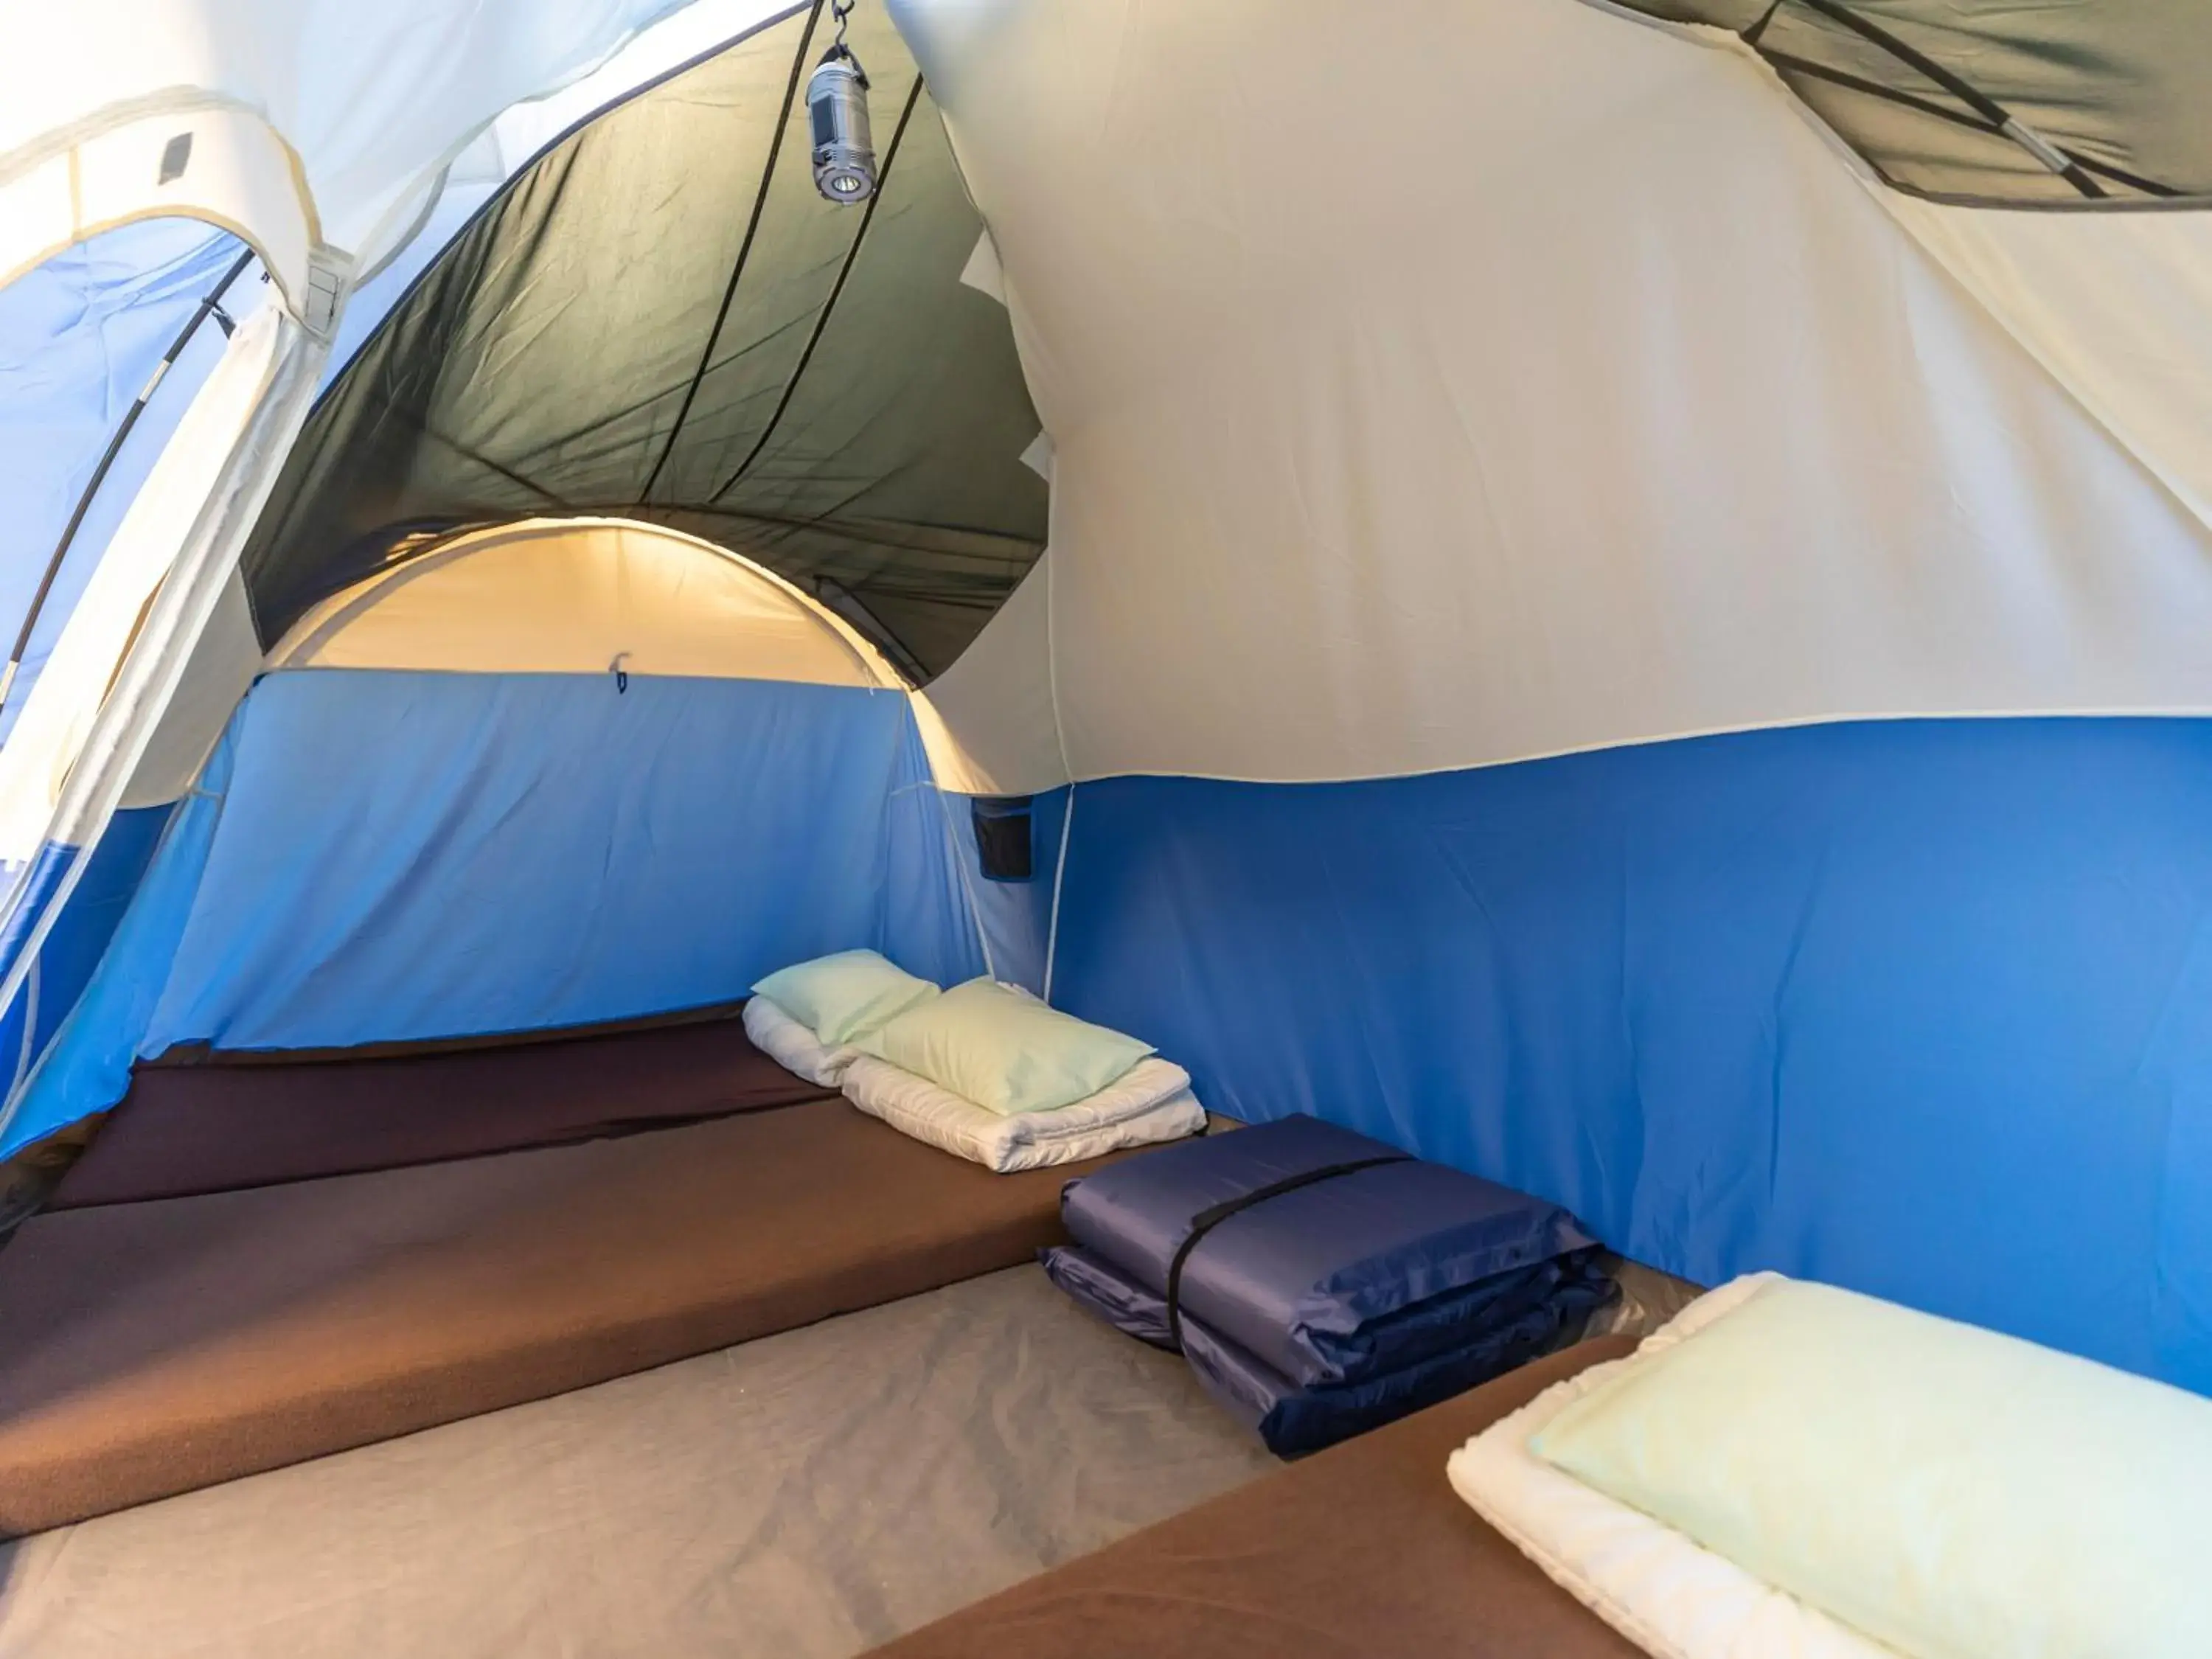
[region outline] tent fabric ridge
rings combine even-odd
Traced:
[[[2212,208],[2212,183],[2180,184],[2156,176],[2160,170],[2097,152],[2095,145],[2124,149],[2127,134],[2108,131],[2062,141],[2007,107],[2007,102],[1905,39],[1894,24],[1929,22],[1939,7],[1887,6],[1875,22],[1847,0],[1775,0],[1740,28],[1733,19],[1743,8],[1727,0],[1579,0],[1591,9],[1684,37],[1720,36],[1747,47],[1776,70],[1783,90],[1890,189],[1931,204],[1982,210],[2041,213],[2192,211]],[[1952,174],[1991,173],[1994,161],[1942,157],[1884,145],[1877,134],[1851,132],[1790,80],[1790,76],[1821,82],[1996,142],[2005,154],[2035,163],[2018,185],[1929,183],[1900,176],[1881,153]],[[1918,81],[1929,82],[1977,112],[1968,118],[1916,91],[1813,59],[1764,39],[1792,5],[1831,27],[1823,39],[1855,41]],[[2039,89],[2045,100],[2081,108],[2081,88],[2063,83]],[[1984,42],[2024,58],[2039,42],[1993,36]],[[2035,194],[2029,181],[2039,179],[2065,183],[2063,194]],[[2142,194],[2117,196],[2099,188],[2099,179]],[[2212,170],[2212,149],[2200,148],[2204,166]],[[2124,78],[2117,62],[2105,72]]]
[[[901,145],[925,82],[922,75],[916,73],[878,170],[876,188],[869,196],[835,283],[817,313],[809,341],[786,381],[780,398],[767,423],[752,447],[731,476],[709,495],[709,504],[717,503],[746,476],[778,428],[811,362],[866,240],[876,211],[888,187]]]
[[[714,350],[728,317],[755,242],[777,168],[799,83],[824,0],[812,0],[805,27],[802,32],[747,224],[720,307],[707,335],[700,361],[687,387],[665,443],[637,497],[639,506],[647,502],[680,435],[704,379],[713,365]]]
[[[1850,712],[1753,720],[1569,744],[1450,763],[1370,772],[1348,771],[1326,775],[1280,775],[1211,769],[1200,770],[1157,767],[1122,767],[1097,770],[1070,769],[1069,785],[1103,783],[1119,779],[1186,780],[1240,785],[1292,787],[1350,783],[1381,783],[1500,769],[1615,750],[1646,749],[1763,732],[1837,726],[1960,721],[1993,722],[2061,720],[2087,725],[2116,720],[2197,721],[2212,720],[2212,705],[2158,707],[1974,708]]]
[[[1747,35],[1746,40],[1761,57],[1781,70],[1813,77],[1903,106],[1922,114],[1984,134],[1998,134],[2002,131],[1970,113],[1948,108],[1931,100],[1781,51],[1760,48]],[[2157,204],[2134,203],[2102,197],[2089,198],[2100,206],[2186,205],[2192,200],[2200,204],[2212,204],[2212,198],[2189,198],[2175,189],[2088,156],[2066,152],[2075,165],[2090,173],[2101,175],[2160,199]],[[1992,207],[2031,205],[2041,210],[2078,207],[2081,203],[2055,203],[2028,204],[1991,203]],[[1884,185],[1927,198],[1927,193],[1884,176]],[[1942,197],[1929,198],[1950,201],[1956,198]]]
[[[2064,178],[2085,198],[2101,199],[2105,193],[2081,172],[2081,159],[2032,129],[2010,111],[1936,59],[1836,0],[1798,0],[1801,4],[1843,25],[1934,82],[1981,116],[1989,130],[2022,148],[2039,164]],[[1784,0],[1777,0],[1745,39],[1754,50],[1759,50],[1759,38],[1779,11]],[[2172,195],[2161,186],[2151,186],[2155,191]]]
[[[619,98],[588,111],[546,141],[512,170],[469,217],[471,226],[507,201],[538,167],[599,121],[795,15],[809,0],[801,0],[763,18],[736,35],[712,46],[625,91]],[[355,347],[354,356],[357,360],[386,334],[441,268],[441,258],[433,258],[423,266],[392,301],[375,325]],[[315,407],[319,410],[343,381],[343,372],[332,376],[319,393]],[[456,147],[446,161],[448,167],[480,134],[481,130]]]
[[[300,175],[296,155],[289,142],[269,123],[267,111],[255,102],[210,89],[178,86],[118,100],[53,129],[0,158],[0,187],[9,185],[48,161],[122,126],[161,115],[187,115],[204,112],[220,112],[246,115],[263,125],[293,158],[295,180]],[[302,191],[301,206],[312,228],[314,222],[313,204]]]

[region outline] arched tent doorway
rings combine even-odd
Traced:
[[[739,556],[683,533],[631,521],[551,520],[470,532],[357,583],[307,611],[272,652],[174,821],[112,949],[25,1100],[21,1134],[44,1133],[122,1100],[133,1064],[174,1053],[320,1053],[486,1038],[645,1018],[727,1003],[776,966],[830,951],[867,945],[944,982],[986,970],[959,821],[939,798],[909,693],[875,648],[818,603]]]

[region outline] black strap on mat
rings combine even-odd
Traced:
[[[1200,1211],[1193,1219],[1191,1230],[1179,1245],[1169,1265],[1165,1293],[1168,1325],[1171,1341],[1179,1352],[1182,1347],[1180,1287],[1184,1267],[1194,1249],[1204,1237],[1225,1220],[1264,1201],[1311,1185],[1378,1166],[1412,1161],[1410,1154],[1391,1153],[1323,1166],[1272,1182]]]

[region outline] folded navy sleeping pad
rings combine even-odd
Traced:
[[[1144,1154],[1070,1183],[1062,1192],[1062,1218],[1073,1243],[1043,1253],[1047,1273],[1077,1300],[1131,1335],[1185,1353],[1211,1392],[1283,1453],[1310,1450],[1463,1390],[1529,1359],[1575,1333],[1613,1291],[1595,1264],[1597,1246],[1560,1206],[1402,1153],[1365,1137],[1303,1115]]]

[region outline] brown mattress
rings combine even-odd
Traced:
[[[833,1092],[793,1075],[754,1047],[730,1009],[714,1018],[425,1052],[342,1054],[302,1060],[237,1055],[137,1066],[129,1091],[46,1203],[49,1210],[127,1202],[410,1165],[531,1146],[558,1145],[829,1097]]]
[[[834,1099],[622,1139],[235,1192],[45,1214],[27,1223],[0,1255],[0,1535],[18,1534],[578,1387],[1022,1262],[1059,1237],[1057,1193],[1074,1168],[1001,1176],[927,1148]]]
[[[1590,1613],[1466,1507],[1446,1482],[1445,1460],[1461,1443],[1556,1381],[1633,1346],[1627,1338],[1585,1342],[1391,1426],[1339,1446],[1006,1591],[876,1650],[871,1659],[1640,1659],[1639,1650]]]

